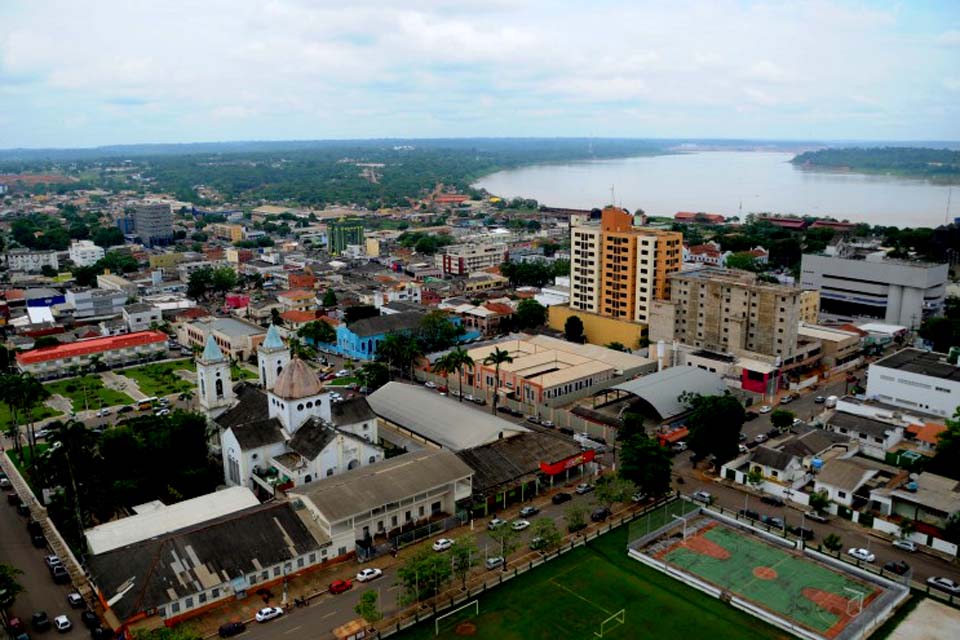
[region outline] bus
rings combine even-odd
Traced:
[[[142,411],[151,409],[158,399],[157,397],[148,397],[142,399],[138,401],[138,410]]]

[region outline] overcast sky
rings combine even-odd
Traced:
[[[475,136],[584,136],[914,140],[960,140],[960,0],[883,2],[793,1],[786,2],[688,1],[424,0],[390,2],[283,0],[1,0],[0,5],[0,148],[223,140]]]

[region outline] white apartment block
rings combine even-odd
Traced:
[[[105,256],[105,250],[92,242],[88,240],[76,240],[71,243],[68,253],[70,259],[75,265],[83,267],[92,266]]]
[[[446,275],[463,276],[476,271],[481,271],[501,264],[507,260],[507,245],[503,243],[482,244],[464,244],[447,246],[435,257],[435,265]]]
[[[6,260],[8,268],[12,271],[32,272],[37,271],[41,271],[44,266],[48,266],[59,271],[59,262],[57,252],[50,250],[13,249],[6,252]]]
[[[884,403],[946,418],[952,417],[960,405],[960,366],[947,362],[947,355],[907,348],[871,364],[868,370],[866,394],[868,398],[878,400]]]

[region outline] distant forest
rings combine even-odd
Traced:
[[[886,174],[927,179],[933,182],[945,184],[960,184],[960,150],[906,147],[858,148],[832,148],[798,154],[792,161],[794,165],[816,169],[846,170],[859,173],[878,174]]]
[[[354,203],[371,208],[406,205],[410,200],[426,194],[440,183],[467,193],[475,180],[492,172],[531,164],[650,155],[669,153],[664,144],[652,141],[621,139],[514,139],[388,140],[291,142],[261,142],[177,145],[141,145],[83,150],[16,150],[0,152],[0,173],[16,174],[42,172],[64,173],[78,179],[78,183],[40,186],[55,192],[95,186],[118,189],[131,189],[131,175],[136,175],[134,185],[140,190],[168,192],[183,200],[206,205],[197,187],[201,185],[216,192],[224,201],[288,201],[311,206]]]

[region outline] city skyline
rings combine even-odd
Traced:
[[[535,2],[430,2],[411,9],[398,3],[362,2],[343,7],[322,3],[280,0],[266,4],[244,2],[170,3],[153,6],[106,2],[80,7],[72,3],[6,3],[0,10],[0,90],[5,106],[0,116],[1,147],[80,147],[118,144],[248,140],[553,136],[818,140],[960,140],[960,8],[950,3],[831,2],[754,4],[749,2],[601,3],[585,8]]]

